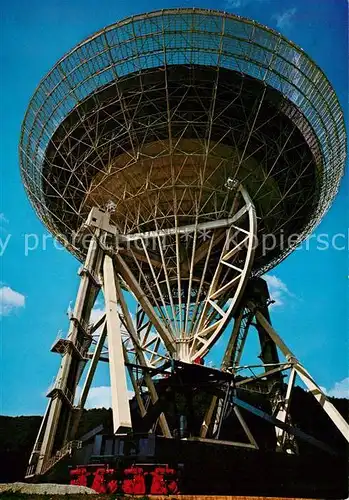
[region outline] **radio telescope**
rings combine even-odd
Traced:
[[[21,175],[31,203],[46,227],[81,261],[80,285],[67,337],[57,340],[51,349],[63,356],[55,383],[48,393],[49,403],[31,456],[28,476],[45,474],[74,445],[79,421],[99,359],[109,362],[114,433],[137,431],[131,418],[127,382],[133,386],[140,419],[158,434],[171,439],[176,431],[169,423],[164,402],[159,413],[154,410],[166,389],[174,386],[179,373],[196,388],[209,385],[212,397],[199,430],[189,429],[189,438],[220,443],[219,434],[228,406],[232,406],[248,438],[247,447],[259,448],[239,409],[258,414],[258,410],[243,401],[244,389],[268,388],[272,410],[268,421],[275,427],[277,448],[295,454],[297,439],[306,439],[318,447],[326,446],[292,426],[289,403],[295,376],[299,376],[346,438],[348,426],[306,370],[272,327],[268,311],[270,297],[262,275],[283,260],[319,223],[336,195],[347,153],[343,115],[333,88],[319,67],[300,48],[271,29],[247,19],[217,11],[185,8],[156,11],[128,18],[99,31],[66,54],[41,81],[29,105],[23,124],[20,145]],[[260,371],[251,377],[236,377],[242,373],[241,359],[248,331],[256,328],[260,344]],[[226,330],[231,330],[220,371],[204,365],[204,358]],[[105,296],[105,314],[93,324],[90,313],[100,289]],[[78,384],[83,388],[77,402],[75,397]]]

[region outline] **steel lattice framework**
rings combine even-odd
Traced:
[[[244,408],[275,426],[275,448],[293,453],[297,451],[295,436],[328,451],[329,447],[292,426],[290,414],[290,398],[296,375],[300,377],[344,436],[348,436],[348,425],[271,325],[268,309],[270,298],[266,283],[258,276],[276,265],[299,244],[322,218],[337,192],[347,153],[343,117],[336,95],[324,74],[301,49],[276,32],[254,22],[222,12],[197,9],[162,10],[133,17],[107,27],[80,44],[60,60],[40,84],[31,101],[22,128],[20,148],[22,178],[33,206],[50,231],[82,261],[79,287],[67,337],[57,339],[51,350],[62,355],[59,372],[48,393],[49,401],[30,460],[28,476],[44,474],[71,451],[98,362],[109,362],[114,433],[134,431],[138,425],[170,439],[177,434],[176,424],[167,420],[166,393],[183,387],[184,378],[193,396],[203,388],[213,396],[199,428],[190,428],[191,438],[218,442],[224,418],[232,409],[248,440],[231,444],[258,449],[258,445],[238,408]],[[203,366],[205,356],[234,320],[220,371]],[[258,333],[261,365],[241,366],[246,337],[253,325]],[[273,414],[267,415],[238,397],[251,390],[265,393]],[[91,312],[101,290],[105,300],[105,312],[92,324]],[[138,405],[132,412],[128,400],[126,370]],[[87,364],[87,372],[79,398],[76,392]],[[234,379],[248,368],[253,377]],[[290,371],[286,388],[283,378],[284,371]],[[279,362],[279,350],[286,362]]]
[[[60,60],[40,84],[31,101],[24,120],[20,149],[22,177],[30,198],[37,212],[48,228],[62,240],[83,223],[91,207],[114,201],[121,216],[115,220],[121,231],[127,233],[149,229],[171,225],[167,219],[174,214],[191,223],[198,217],[205,221],[213,212],[216,219],[227,214],[226,189],[216,177],[237,179],[247,187],[260,219],[259,233],[298,234],[286,248],[277,248],[255,262],[255,273],[264,272],[285,257],[317,224],[328,208],[338,188],[346,155],[345,132],[342,113],[333,89],[323,73],[301,49],[276,32],[252,21],[225,13],[198,9],[181,9],[160,11],[132,17],[105,28],[80,44]],[[174,194],[171,200],[165,195],[171,188]],[[72,251],[81,257],[81,250],[71,247]],[[204,196],[202,187],[211,192]],[[146,199],[152,198],[152,207]]]

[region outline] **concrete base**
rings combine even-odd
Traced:
[[[8,483],[0,484],[0,494],[5,493],[16,493],[32,495],[61,495],[84,494],[82,495],[91,494],[96,494],[96,492],[90,488],[82,486],[63,484],[41,483],[43,484],[31,484],[19,482],[14,483]]]

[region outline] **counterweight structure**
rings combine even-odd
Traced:
[[[169,423],[161,394],[181,372],[183,377],[195,377],[195,389],[209,385],[212,397],[199,430],[189,429],[189,438],[218,442],[226,413],[232,408],[246,435],[246,443],[234,442],[235,446],[260,447],[242,416],[241,408],[269,421],[276,428],[276,449],[297,453],[297,439],[305,439],[322,449],[327,446],[292,426],[289,410],[290,398],[296,375],[300,377],[347,439],[349,427],[271,325],[268,309],[270,299],[265,282],[259,277],[279,263],[308,235],[325,214],[338,189],[347,151],[343,115],[334,91],[322,71],[300,48],[274,31],[255,22],[222,12],[192,8],[152,12],[123,20],[96,33],[65,55],[40,83],[30,103],[23,124],[20,147],[22,180],[37,214],[51,232],[82,262],[79,289],[67,337],[57,340],[51,349],[63,356],[56,380],[48,394],[49,402],[30,461],[28,476],[44,474],[76,444],[79,421],[99,360],[109,362],[114,432],[134,432],[126,384],[132,385],[142,426],[170,439],[178,432]],[[256,329],[261,347],[258,368],[246,379],[241,359],[248,331]],[[202,361],[225,331],[231,329],[220,371],[204,366]],[[242,400],[243,389],[267,393],[272,408],[269,416]],[[91,312],[100,289],[104,294],[105,312],[95,324],[91,320]],[[79,399],[75,396],[78,384],[83,387]]]

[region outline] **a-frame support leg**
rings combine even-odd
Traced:
[[[296,375],[296,371],[292,368],[291,369],[289,379],[287,387],[286,393],[282,407],[279,410],[276,416],[277,419],[285,423],[289,420],[289,415],[291,396],[294,385]],[[287,435],[286,430],[276,427],[277,449],[281,451],[285,449],[285,451],[291,453],[294,446],[285,448],[286,443],[285,442]]]
[[[121,333],[121,325],[118,311],[117,294],[116,289],[114,268],[112,259],[109,255],[105,255],[103,266],[103,287],[105,299],[106,316],[108,336],[109,368],[110,370],[111,393],[114,433],[118,433],[128,431],[132,429],[131,417],[128,396],[123,348]]]
[[[223,357],[221,368],[224,371],[233,369],[239,364],[245,343],[249,325],[252,318],[251,312],[247,310],[245,306],[241,305],[236,314],[233,329]],[[217,405],[217,412],[215,420],[218,421],[221,419],[221,414],[223,406],[223,400],[218,398],[217,396],[213,396],[210,405],[207,410],[200,430],[200,438],[206,438],[216,407]],[[214,431],[216,430],[214,426]]]
[[[104,319],[103,327],[95,348],[88,371],[85,380],[79,399],[74,417],[71,433],[72,438],[75,437],[77,432],[79,423],[88,395],[93,379],[97,366],[102,349],[106,339],[107,333],[107,327],[106,322]]]
[[[262,378],[267,378],[270,390],[274,391],[274,401],[273,399],[275,417],[270,418],[285,425],[276,425],[277,449],[292,453],[297,452],[297,446],[292,433],[290,423],[290,403],[296,375],[297,374],[315,398],[321,405],[343,436],[349,441],[349,425],[319,387],[311,376],[282,340],[270,323],[267,307],[268,301],[264,299],[269,296],[263,290],[265,286],[261,280],[256,282],[255,292],[253,288],[247,290],[248,294],[244,302],[244,307],[251,312],[255,319],[255,326],[259,335],[262,350],[261,357],[265,370],[265,375],[260,375],[240,382],[238,385]],[[230,359],[234,358],[236,352],[241,353],[237,343],[240,315],[236,320],[230,341],[223,362],[222,369],[234,370],[234,363],[229,363]],[[205,437],[217,406],[217,413],[220,409],[218,396],[214,396],[206,413],[201,429],[200,437]],[[291,369],[287,388],[285,392],[281,372],[286,369]],[[279,362],[277,347],[285,357],[287,362],[283,364]]]
[[[147,366],[146,359],[142,350],[139,345],[136,329],[131,317],[124,297],[121,288],[118,278],[116,278],[116,289],[118,298],[127,329],[134,347],[140,365],[145,367]],[[158,395],[153,381],[149,373],[145,371],[144,377],[146,385],[147,386],[152,404],[155,404],[158,400]],[[159,424],[164,436],[170,438],[171,434],[165,415],[161,412],[159,419]],[[138,403],[140,398],[139,389],[136,383],[133,385]],[[142,414],[142,405],[139,404],[141,412]]]
[[[302,380],[311,393],[320,404],[335,425],[345,438],[349,442],[349,425],[334,406],[328,399],[321,389],[295,356],[292,352],[282,340],[263,315],[257,310],[256,316],[265,329],[288,361],[292,362],[294,369]]]
[[[84,356],[88,349],[90,342],[88,332],[86,331],[92,307],[100,285],[95,280],[99,270],[97,268],[100,263],[99,254],[101,250],[98,243],[99,230],[96,230],[94,235],[92,235],[84,265],[80,273],[81,278],[73,314],[70,320],[70,326],[60,366],[53,389],[49,393],[50,400],[45,416],[44,423],[40,430],[36,445],[41,451],[35,450],[28,465],[34,475],[39,475],[45,472],[46,463],[51,456],[53,451],[63,446],[67,437],[70,418],[72,411],[76,386],[81,373],[81,363],[85,363]]]

